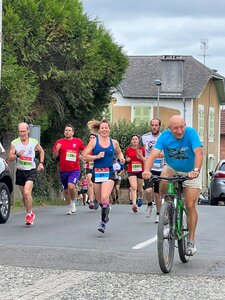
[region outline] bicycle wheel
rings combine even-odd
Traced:
[[[158,229],[158,238],[157,242],[158,254],[158,258],[160,269],[165,273],[169,273],[172,267],[173,263],[174,256],[175,240],[175,226],[174,209],[174,205],[172,201],[168,201],[168,198],[164,203],[161,209],[159,218]]]
[[[188,262],[190,257],[186,255],[187,251],[187,247],[188,233],[189,233],[187,225],[187,216],[183,208],[181,208],[180,217],[180,221],[181,229],[180,233],[181,235],[182,236],[178,237],[178,249],[180,260],[184,263]]]

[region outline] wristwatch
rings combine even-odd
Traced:
[[[200,173],[200,169],[198,168],[194,168],[193,171],[196,172]]]

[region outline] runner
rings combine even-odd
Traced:
[[[43,164],[44,162],[44,151],[36,139],[29,137],[29,127],[27,123],[20,123],[18,126],[19,138],[14,139],[11,143],[10,149],[8,157],[8,161],[12,161],[16,160],[16,168],[17,166],[16,175],[16,185],[18,185],[22,195],[22,199],[26,210],[26,221],[25,221],[27,225],[33,225],[35,215],[32,209],[32,191],[35,180],[37,176],[37,171],[42,171],[44,168]],[[37,170],[36,169],[35,151],[38,151],[40,160]]]
[[[87,175],[85,174],[82,178],[80,182],[81,192],[82,197],[83,205],[86,205],[88,198],[87,200],[88,194],[87,195],[88,191],[88,184]]]
[[[148,180],[144,180],[145,185],[144,186],[145,194],[147,202],[146,217],[150,218],[153,208],[153,200],[155,200],[156,208],[156,212],[155,223],[158,223],[160,210],[161,208],[162,202],[161,198],[159,194],[159,182],[155,182],[154,185]],[[142,136],[142,142],[145,148],[145,157],[147,158],[151,152],[156,143],[158,138],[160,135],[161,120],[157,118],[155,118],[150,121],[150,132]],[[160,175],[162,171],[164,164],[163,153],[161,153],[160,156],[155,161],[151,170],[152,175]]]
[[[62,184],[64,188],[64,195],[68,204],[67,215],[70,215],[76,211],[76,186],[79,180],[80,176],[80,171],[79,154],[85,149],[83,142],[80,138],[73,138],[74,132],[74,127],[69,124],[65,126],[64,134],[64,138],[57,140],[53,147],[53,157],[55,160],[58,156],[60,161],[59,167],[60,169],[60,179]]]
[[[94,165],[93,161],[87,161],[86,164],[86,172],[88,183],[88,191],[89,207],[90,209],[94,209],[97,210],[99,206],[99,204],[97,200],[95,198],[93,182],[92,183],[93,165]],[[94,139],[95,141],[96,137],[96,134],[92,133],[89,136],[89,142]]]
[[[101,209],[101,220],[100,225],[97,229],[104,234],[106,228],[106,224],[109,220],[109,199],[112,189],[114,185],[115,176],[113,168],[113,161],[114,153],[117,155],[123,165],[125,161],[118,142],[110,137],[110,126],[108,120],[97,121],[93,120],[88,122],[88,126],[91,131],[98,133],[96,139],[91,140],[84,151],[83,154],[86,160],[90,161],[94,161],[93,175],[92,179],[94,183],[94,189],[96,198],[99,203],[100,201]]]
[[[113,200],[113,204],[119,204],[119,191],[121,180],[121,176],[124,171],[123,165],[118,161],[117,157],[114,157],[113,163],[113,167],[115,174],[115,180],[116,178],[114,185],[111,195]]]
[[[144,154],[145,156],[145,151],[144,147],[139,148],[140,140],[140,139],[138,135],[132,135],[131,140],[131,146],[127,148],[125,153],[126,155],[126,161],[128,164],[127,169],[129,182],[131,187],[131,191],[132,209],[135,214],[138,211],[137,206],[138,205],[139,208],[143,203],[143,199],[139,197],[137,204],[137,194],[138,192],[138,195],[142,195],[142,190],[143,184],[142,173],[144,169],[144,163],[145,159]]]

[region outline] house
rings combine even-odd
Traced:
[[[225,159],[225,109],[224,107],[221,111],[221,115],[220,130],[220,159]]]
[[[221,105],[225,104],[224,77],[201,63],[191,56],[165,56],[129,56],[129,66],[123,80],[116,91],[113,94],[111,106],[111,122],[117,122],[122,119],[139,122],[142,120],[147,121],[154,117],[160,117],[163,129],[167,127],[169,117],[175,114],[179,114],[183,116],[187,125],[195,128],[198,132],[203,145],[204,157],[202,176],[203,189],[207,187],[208,183],[208,171],[213,169],[220,157],[220,119]]]

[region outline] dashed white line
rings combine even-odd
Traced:
[[[131,248],[135,250],[136,250],[147,247],[148,246],[157,241],[157,235],[152,238],[148,240],[138,244],[133,247]]]

